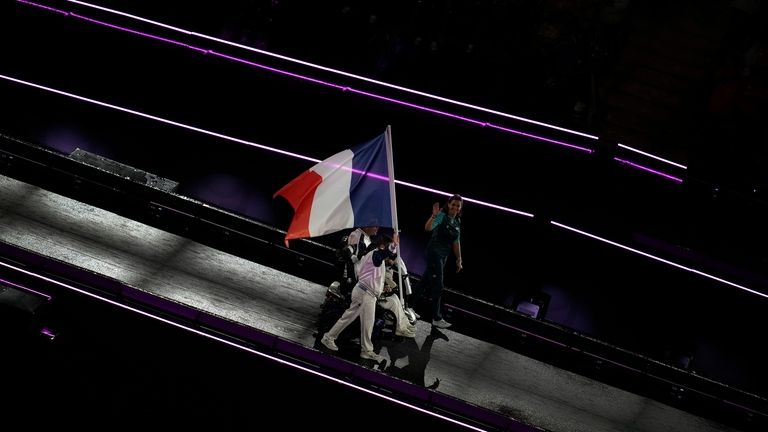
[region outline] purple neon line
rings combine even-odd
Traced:
[[[343,86],[316,79],[302,75],[267,66],[237,57],[227,55],[213,51],[208,51],[209,54],[225,58],[231,61],[239,62],[247,65],[301,79],[322,85],[365,96],[421,110],[474,124],[483,127],[488,126],[522,136],[575,149],[592,153],[593,150],[575,145],[511,129],[490,124],[490,123],[461,116],[421,105],[408,102],[360,90],[347,86]]]
[[[410,107],[453,118],[484,127],[490,127],[514,134],[542,141],[560,145],[571,148],[592,153],[592,149],[587,148],[535,135],[491,124],[491,123],[477,120],[442,111],[403,101],[379,95],[350,88],[346,89],[352,92],[394,103]]]
[[[162,322],[198,335],[206,337],[231,346],[274,361],[315,375],[378,397],[425,414],[429,415],[478,431],[484,432],[485,430],[433,412],[383,394],[377,393],[358,385],[320,372],[256,350],[184,325],[115,301],[59,281],[0,261],[0,265],[4,266],[28,275],[60,286],[90,297]]]
[[[56,334],[46,327],[43,327],[40,331],[40,333],[51,338],[55,338]]]
[[[477,120],[450,113],[416,104],[368,92],[347,87],[346,90],[351,92],[389,102],[409,107],[418,109],[432,113],[468,122],[483,127],[488,123]]]
[[[10,77],[0,74],[0,78],[46,91],[73,98],[82,101],[113,109],[157,121],[197,132],[246,145],[265,150],[317,163],[321,162],[321,159],[314,158],[248,141],[230,136],[155,116],[126,108],[81,96],[33,83]],[[497,209],[524,216],[533,217],[533,214],[465,197],[464,200]],[[448,196],[453,195],[450,193],[395,179],[395,183],[422,190]]]
[[[125,31],[135,35],[147,37],[160,41],[187,48],[206,54],[210,54],[251,66],[318,84],[363,95],[385,101],[426,111],[431,113],[445,116],[482,126],[491,126],[497,129],[529,138],[559,145],[592,153],[593,150],[543,137],[493,125],[487,123],[419,105],[359,90],[346,86],[342,86],[306,76],[263,65],[240,58],[193,46],[177,41],[161,37],[88,18],[73,13],[69,15],[95,24],[103,25],[113,29]],[[36,4],[27,2],[30,6]]]
[[[15,283],[4,279],[0,279],[0,283],[6,284],[14,287],[34,294],[43,297],[48,301],[50,301],[52,297],[52,296],[49,295],[29,288]]]
[[[651,173],[679,183],[683,183],[683,179],[658,171],[649,168],[627,160],[621,159],[617,157],[612,158],[618,162],[631,167]]]
[[[600,137],[585,133],[526,118],[455,100],[376,80],[362,76],[304,61],[248,46],[217,38],[204,34],[191,31],[116,10],[75,0],[68,0],[69,2],[119,15],[187,34],[192,35],[265,55],[310,67],[379,85],[437,100],[517,120],[596,140]]]
[[[617,143],[617,146],[643,155],[666,163],[683,169],[687,169],[687,166],[665,159],[657,156],[623,144],[621,143]]]
[[[207,53],[213,55],[232,61],[241,63],[261,69],[282,74],[294,78],[305,80],[314,83],[334,88],[339,90],[346,91],[349,87],[331,83],[299,74],[286,71],[257,63],[237,57],[227,55],[210,50],[207,50]]]
[[[551,224],[585,236],[626,250],[652,259],[705,277],[746,291],[760,296],[768,299],[768,294],[763,293],[735,283],[689,267],[687,267],[682,265],[627,246],[586,232],[554,221],[550,221]]]
[[[523,132],[496,125],[487,122],[487,126],[488,126],[508,132],[548,142],[572,148],[577,150],[584,151],[593,154],[594,150],[576,145],[538,136]]]
[[[68,12],[54,8],[23,0],[17,0],[20,2],[32,6],[38,7],[46,10],[51,11],[67,16],[78,18],[89,22],[95,24],[101,25],[109,28],[121,30],[123,31],[161,41],[175,45],[186,47],[190,49],[206,53],[207,51],[203,49],[194,47],[190,45],[170,39],[157,36],[118,26],[71,12]]]
[[[69,13],[55,8],[31,2],[24,0],[17,0],[18,2],[43,9],[68,16],[69,16]]]
[[[92,23],[115,29],[124,31],[141,36],[160,41],[188,48],[206,54],[207,50],[189,45],[181,42],[166,38],[118,26],[74,13],[70,13],[69,15]]]

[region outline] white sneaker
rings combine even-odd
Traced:
[[[384,360],[384,357],[372,351],[361,351],[360,356],[361,358],[366,359],[374,360],[376,362],[380,362]]]
[[[439,319],[441,320],[433,320],[432,323],[433,326],[444,329],[450,327],[451,325],[451,323],[449,323],[443,319]]]
[[[327,348],[332,351],[338,351],[338,347],[335,343],[334,339],[330,338],[326,333],[321,339],[321,343]]]

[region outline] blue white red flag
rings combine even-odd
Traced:
[[[386,147],[386,132],[368,142],[340,152],[320,162],[297,177],[275,193],[273,197],[281,196],[287,200],[294,209],[294,216],[285,238],[286,244],[292,239],[320,236],[349,228],[366,226],[393,227],[392,202],[388,170]]]

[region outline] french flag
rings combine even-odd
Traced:
[[[348,228],[367,226],[392,227],[392,201],[390,193],[386,147],[386,132],[368,142],[340,152],[320,162],[297,177],[275,193],[273,197],[281,196],[287,200],[294,209],[294,216],[285,238],[286,244],[292,239],[320,236]]]

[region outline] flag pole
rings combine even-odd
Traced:
[[[388,125],[385,134],[385,142],[388,171],[389,187],[391,206],[391,214],[394,234],[399,236],[399,228],[397,214],[396,195],[395,188],[393,155],[391,131],[391,125]],[[404,291],[402,281],[402,272],[398,263],[398,260],[402,260],[400,253],[400,245],[398,241],[396,248],[397,258],[395,262],[396,267],[398,270],[398,287],[400,287],[399,293],[400,299],[403,304],[404,298]]]

